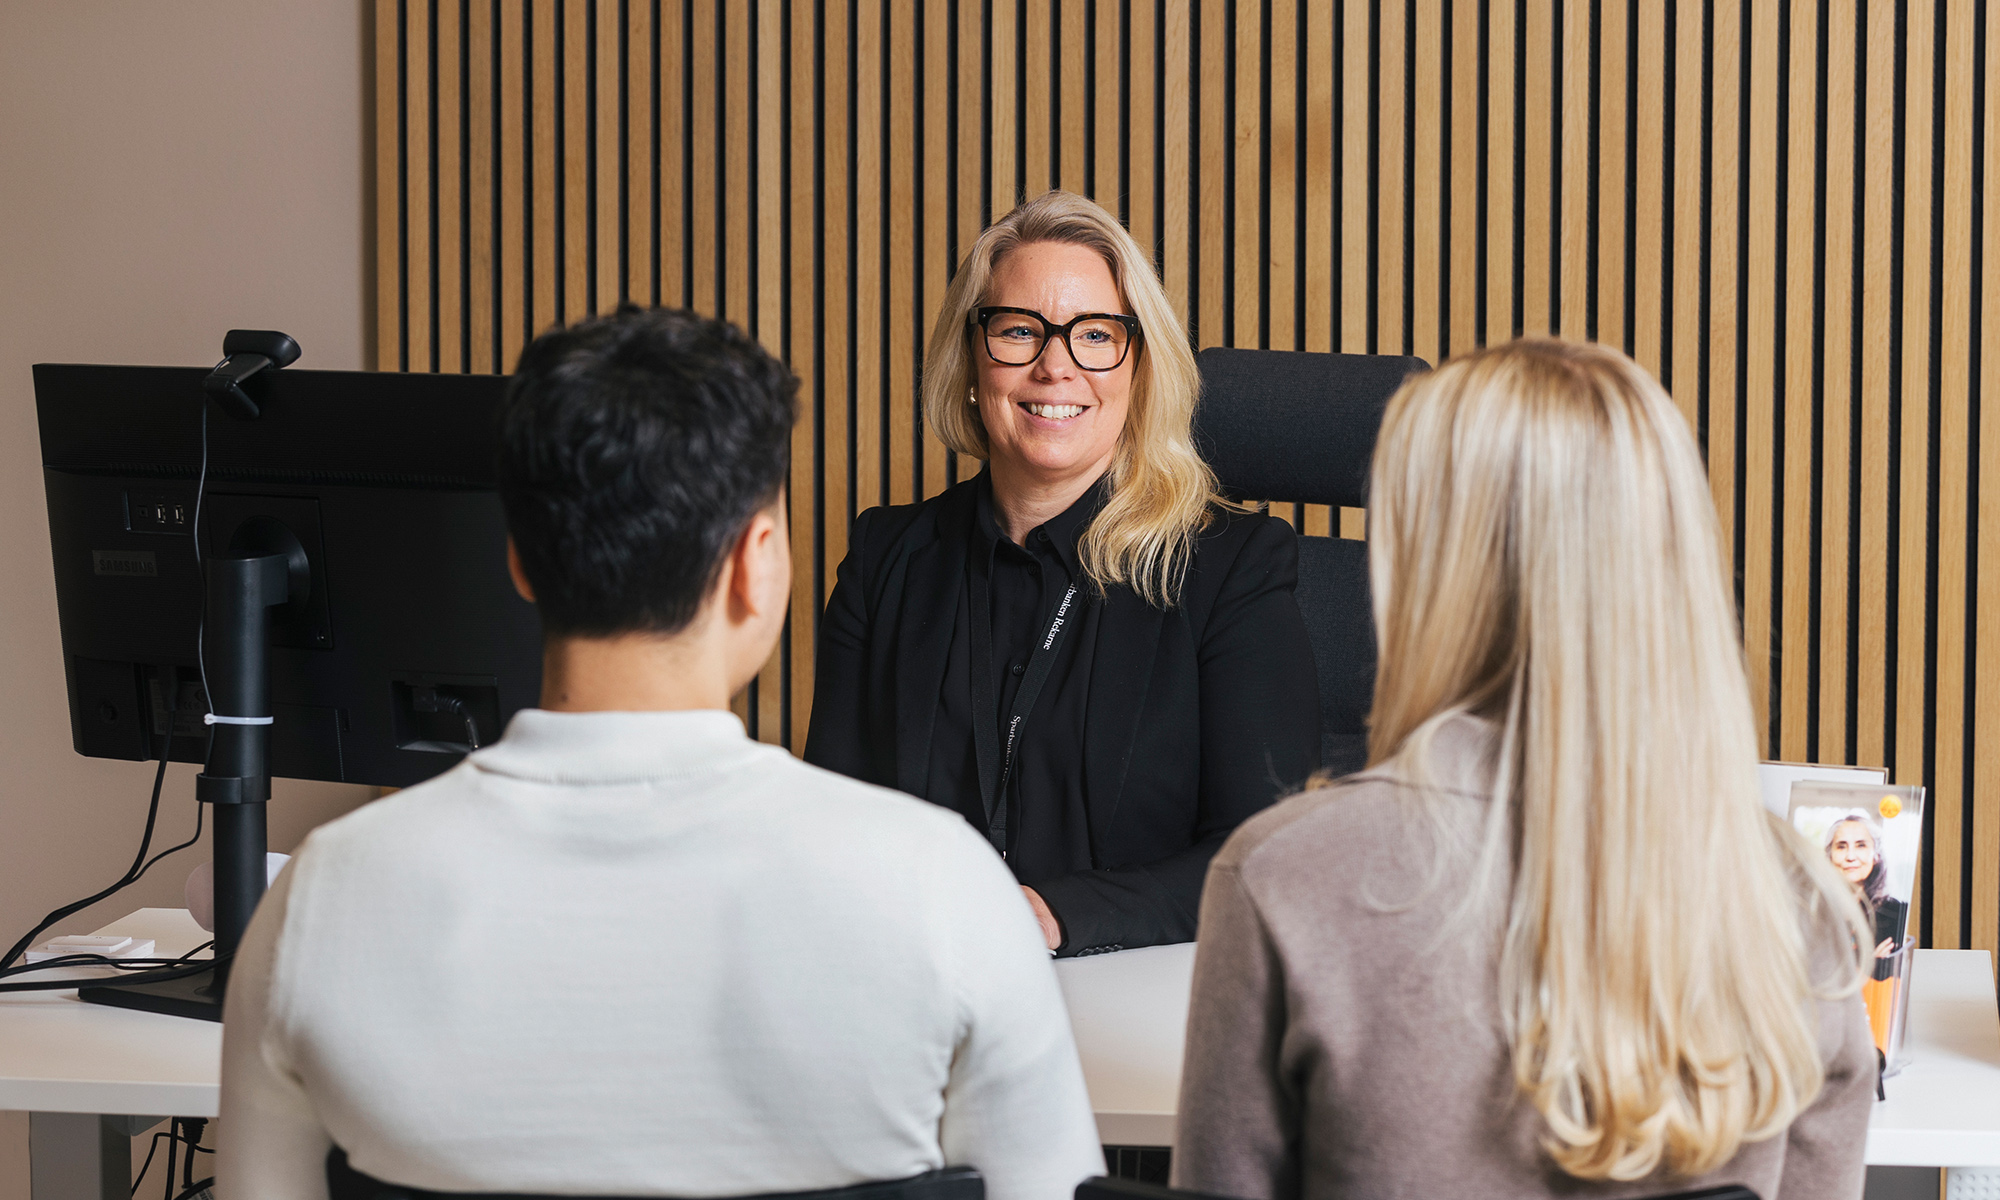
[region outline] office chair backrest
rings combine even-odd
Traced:
[[[1212,1194],[1117,1178],[1095,1177],[1081,1182],[1075,1190],[1074,1200],[1229,1200]],[[1651,1197],[1647,1200],[1760,1200],[1755,1192],[1745,1187],[1731,1185],[1722,1187]]]
[[[1420,358],[1211,348],[1196,356],[1205,387],[1195,420],[1197,444],[1229,496],[1242,499],[1364,507],[1369,466],[1386,402],[1409,374],[1429,369]],[[1339,775],[1359,769],[1365,761],[1366,717],[1372,702],[1375,650],[1364,543],[1336,537],[1300,538],[1300,575],[1297,597],[1314,651],[1320,693],[1323,767]]]
[[[808,1192],[774,1193],[740,1198],[744,1200],[984,1200],[983,1177],[972,1167],[948,1167],[902,1180],[865,1183],[842,1188]],[[330,1200],[587,1200],[575,1196],[549,1197],[519,1194],[436,1192],[387,1183],[352,1168],[342,1147],[335,1146],[329,1151],[326,1169]]]

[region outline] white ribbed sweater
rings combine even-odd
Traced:
[[[977,1165],[994,1200],[1060,1200],[1103,1165],[1065,1011],[1037,926],[1005,865],[956,813],[819,770],[750,740],[729,712],[565,714],[525,710],[501,740],[435,780],[372,804],[313,833],[262,904],[239,952],[225,1022],[219,1190],[226,1200],[321,1199],[328,1146],[341,1144],[360,1171],[433,1190],[706,1197],[824,1188],[911,1175],[946,1163]]]

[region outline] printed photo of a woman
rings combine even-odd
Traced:
[[[1907,913],[1907,904],[1891,895],[1888,889],[1888,871],[1882,849],[1882,831],[1879,823],[1867,813],[1855,809],[1839,817],[1828,827],[1824,849],[1833,866],[1848,880],[1871,923],[1876,935],[1874,979],[1889,979],[1892,969],[1891,960],[1898,947]]]

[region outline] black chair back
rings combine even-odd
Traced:
[[[1385,405],[1407,376],[1429,368],[1418,358],[1212,348],[1197,355],[1204,393],[1195,420],[1197,445],[1232,498],[1364,507],[1369,466]],[[1365,544],[1336,537],[1301,536],[1298,598],[1315,656],[1320,695],[1323,768],[1340,775],[1360,768],[1365,761],[1367,715],[1372,703],[1375,655]]]
[[[1216,1195],[1129,1180],[1095,1176],[1082,1182],[1075,1189],[1074,1200],[1230,1200]],[[1660,1195],[1647,1200],[1760,1200],[1756,1193],[1745,1187],[1733,1185],[1722,1187]]]
[[[901,1180],[865,1183],[841,1188],[806,1192],[772,1193],[740,1198],[744,1200],[984,1200],[984,1182],[979,1172],[973,1167],[948,1167]],[[589,1200],[573,1196],[549,1197],[525,1194],[437,1192],[380,1181],[351,1167],[344,1149],[336,1146],[329,1151],[326,1168],[330,1200]]]
[[[1093,1177],[1080,1182],[1074,1191],[1074,1200],[1231,1200],[1231,1198],[1115,1177]]]

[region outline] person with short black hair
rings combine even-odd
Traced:
[[[1003,863],[964,821],[939,807],[809,766],[748,738],[727,702],[766,662],[785,621],[791,571],[781,494],[794,415],[794,380],[740,330],[688,312],[628,310],[542,335],[524,351],[501,415],[499,478],[515,586],[538,606],[546,633],[542,707],[517,713],[502,739],[444,774],[316,830],[263,901],[236,957],[225,1023],[219,1186],[231,1196],[324,1198],[330,1153],[378,1181],[438,1192],[716,1197],[821,1189],[907,1177],[948,1164],[975,1165],[998,1200],[1056,1200],[1103,1166],[1063,1003],[1035,920]]]

